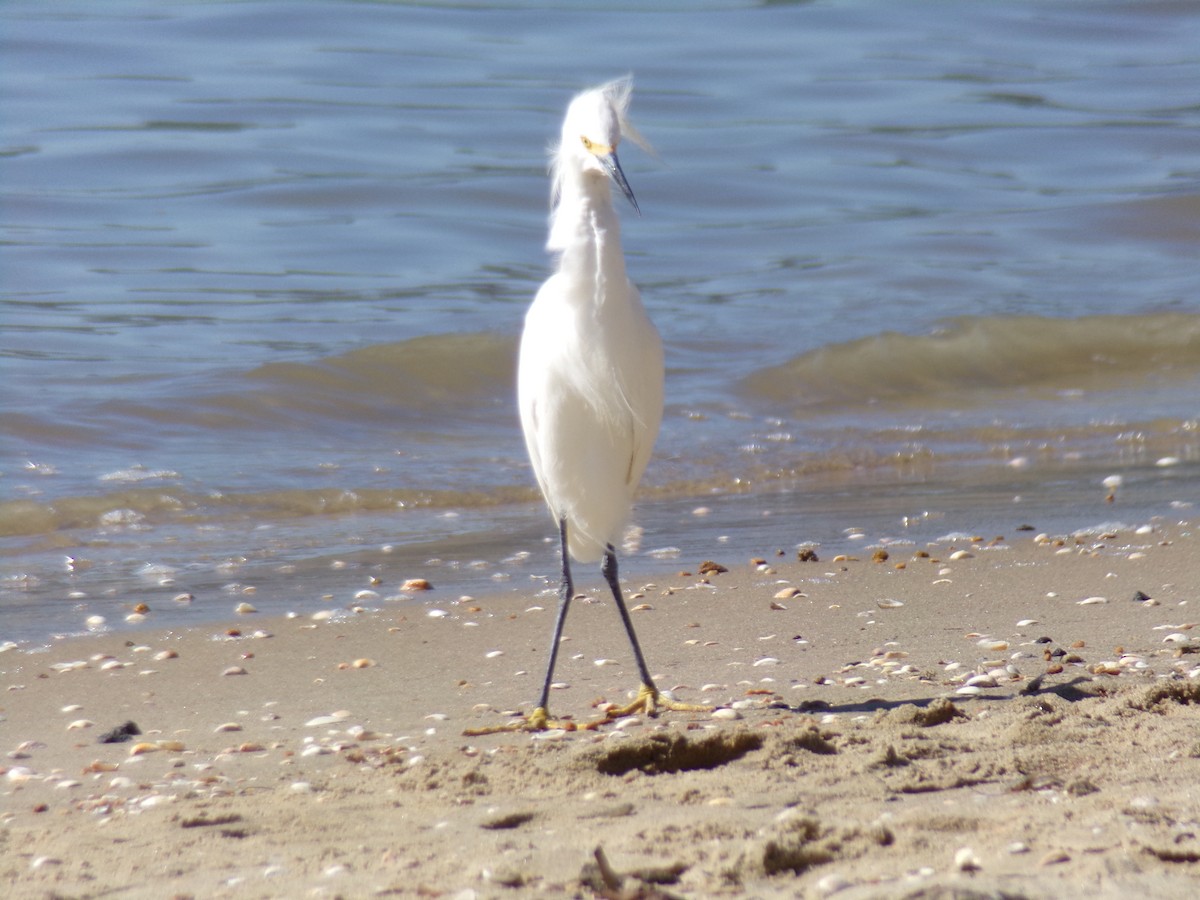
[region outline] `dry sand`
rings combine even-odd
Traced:
[[[64,640],[45,652],[1,653],[0,890],[6,897],[738,896],[759,897],[1195,897],[1200,879],[1200,633],[1200,541],[1185,525],[1043,541],[1028,533],[925,547],[892,547],[886,561],[865,547],[857,559],[715,559],[730,571],[701,576],[697,559],[668,584],[627,586],[644,608],[633,614],[652,668],[682,700],[723,705],[719,715],[677,713],[565,733],[464,736],[464,729],[505,722],[507,711],[529,709],[538,690],[553,611],[543,598],[456,599],[453,584],[438,585],[418,603],[328,621],[239,618],[240,637],[219,628]],[[597,700],[621,700],[636,680],[612,604],[599,593],[572,609],[551,711],[583,723],[597,717]],[[125,743],[99,743],[98,736],[130,720],[142,731]],[[611,868],[606,881],[593,861],[599,847]]]

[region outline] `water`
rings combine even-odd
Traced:
[[[512,382],[522,312],[547,270],[545,152],[573,90],[632,70],[636,76],[633,117],[659,158],[625,147],[622,160],[645,216],[623,209],[628,263],[668,346],[668,411],[637,518],[646,532],[626,568],[632,578],[666,577],[724,538],[730,559],[810,540],[836,548],[851,525],[909,541],[974,527],[1054,526],[1186,514],[1200,495],[1200,312],[1196,260],[1200,229],[1200,9],[1191,3],[851,3],[447,4],[14,0],[0,6],[0,240],[0,640],[38,641],[102,614],[113,628],[138,601],[151,606],[149,623],[166,626],[225,617],[246,596],[265,612],[352,604],[359,589],[389,595],[407,575],[430,577],[438,603],[478,589],[541,590],[555,560],[517,429]],[[1106,505],[1101,478],[1123,475],[1116,505]]]

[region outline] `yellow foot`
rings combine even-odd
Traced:
[[[655,688],[644,684],[640,687],[637,697],[626,706],[617,708],[609,708],[606,714],[606,721],[610,721],[637,713],[642,713],[651,717],[656,716],[659,710],[666,710],[682,712],[712,712],[714,708],[710,706],[683,703],[664,696]]]
[[[558,729],[572,731],[582,728],[594,728],[594,725],[580,725],[569,720],[555,720],[550,718],[547,710],[543,707],[538,707],[528,716],[513,722],[499,725],[465,729],[463,733],[466,736],[474,736],[513,732],[534,732]]]

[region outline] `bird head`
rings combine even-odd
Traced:
[[[568,167],[583,174],[592,174],[611,178],[637,212],[641,211],[620,165],[617,149],[622,138],[626,136],[644,148],[649,147],[627,119],[632,91],[632,78],[625,77],[585,91],[576,96],[569,105],[564,121],[561,142],[555,154],[554,163],[556,190]]]

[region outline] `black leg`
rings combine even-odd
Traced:
[[[567,525],[565,518],[559,521],[562,568],[562,576],[559,595],[559,600],[546,675],[538,707],[543,711],[548,709],[549,696],[560,643],[570,602],[574,593],[570,569],[567,542]]]
[[[618,578],[618,569],[616,555],[613,547],[610,543],[606,548],[601,571],[610,588],[632,647],[643,685],[653,691],[657,691],[645,661],[623,598]]]

